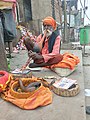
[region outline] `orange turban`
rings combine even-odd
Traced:
[[[57,24],[56,26],[56,21],[51,17],[47,17],[43,20],[42,20],[44,25],[51,25],[54,29],[55,31]]]

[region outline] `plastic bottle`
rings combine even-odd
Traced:
[[[10,60],[11,59],[7,58],[8,70],[9,72],[10,70]]]

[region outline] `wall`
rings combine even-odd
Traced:
[[[33,20],[40,19],[41,20],[47,16],[51,16],[52,15],[51,12],[52,8],[51,10],[51,0],[41,0],[35,1],[37,0],[31,0],[32,6],[32,11],[33,15],[32,16]]]
[[[51,0],[31,0],[31,4],[32,16],[32,20],[30,21],[29,22],[27,26],[31,31],[35,32],[36,36],[37,35],[41,32],[42,23],[42,19],[43,19],[47,16],[52,16],[52,9]],[[54,1],[55,9],[55,15],[56,21],[60,23],[60,19],[58,7],[57,0]],[[20,11],[21,17],[21,21],[25,22],[23,21],[25,21],[24,15],[23,4],[23,0],[17,0],[20,5],[20,9],[21,13]]]

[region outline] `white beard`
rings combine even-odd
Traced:
[[[52,31],[48,30],[47,29],[46,37],[48,37],[52,35]],[[44,29],[43,33],[43,35],[45,31]]]
[[[46,37],[48,37],[52,35],[52,31],[50,31],[46,33]]]

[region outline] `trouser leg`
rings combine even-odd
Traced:
[[[39,48],[37,43],[34,43],[28,36],[26,39],[25,37],[24,43],[28,51],[31,50],[34,52],[40,53],[38,52],[40,52],[40,48]]]
[[[63,58],[63,56],[59,54],[60,55],[57,55],[53,58],[52,58],[47,62],[46,63],[44,62],[38,64],[36,63],[31,63],[29,66],[30,68],[39,67],[51,66],[51,65],[59,63]]]
[[[60,62],[63,58],[64,57],[60,54],[56,55],[53,59],[52,57],[50,60],[48,60],[47,64],[50,65],[56,64]]]

